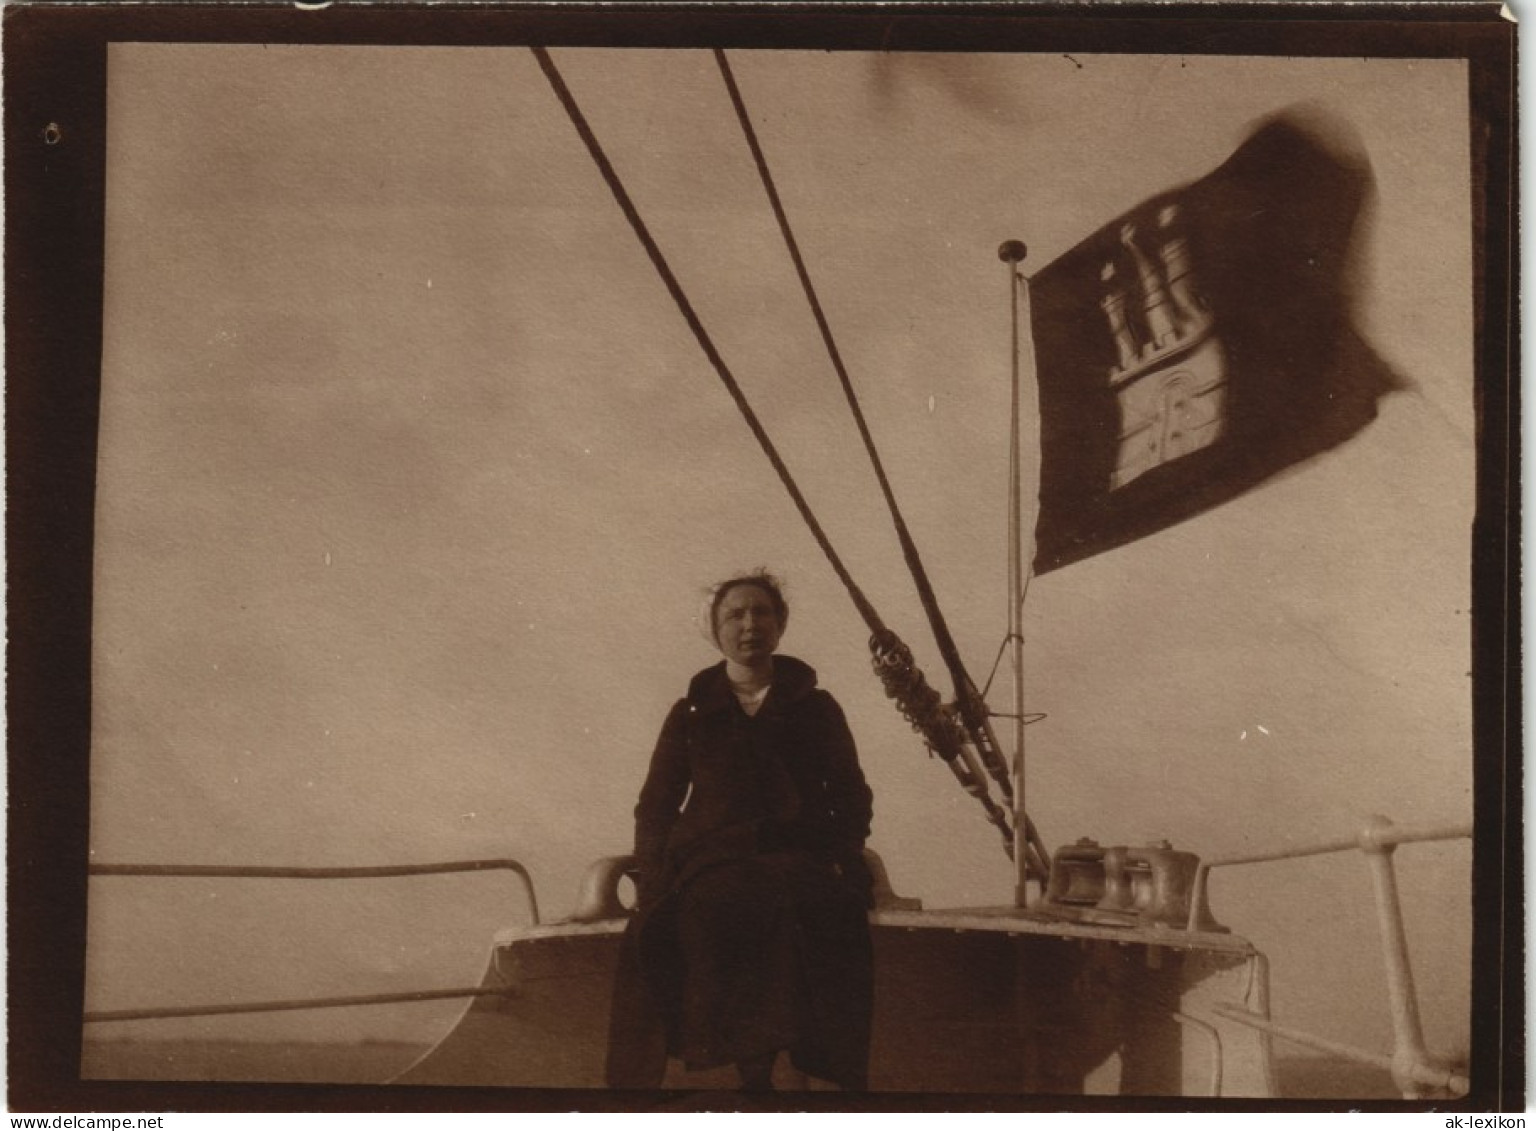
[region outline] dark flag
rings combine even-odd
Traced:
[[[1352,247],[1373,187],[1368,159],[1346,129],[1316,118],[1286,113],[1263,122],[1226,163],[1203,179],[1153,198],[1102,228],[1030,279],[1031,307],[1041,415],[1041,473],[1035,573],[1047,572],[1163,529],[1245,492],[1283,469],[1342,443],[1375,418],[1378,397],[1403,384],[1356,334],[1350,318]]]

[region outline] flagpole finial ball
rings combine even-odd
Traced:
[[[1017,263],[1025,259],[1027,252],[1026,246],[1022,241],[1014,240],[1009,240],[1001,244],[998,250],[999,259],[1006,262]]]

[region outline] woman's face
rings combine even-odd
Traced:
[[[715,614],[715,628],[717,644],[725,658],[747,666],[755,666],[770,657],[777,648],[783,628],[770,595],[761,586],[745,583],[732,586],[720,601]]]

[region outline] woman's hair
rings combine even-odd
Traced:
[[[756,586],[767,594],[778,618],[781,631],[787,626],[789,608],[783,593],[783,582],[765,568],[761,568],[721,581],[710,587],[705,600],[706,616],[702,618],[700,626],[707,638],[714,642],[718,641],[716,619],[719,607],[731,589],[743,585]]]

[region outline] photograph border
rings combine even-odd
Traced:
[[[641,1111],[674,1108],[680,1098],[662,1093],[375,1086],[80,1081],[90,790],[91,652],[96,445],[101,377],[107,48],[119,42],[447,45],[1073,52],[1466,59],[1469,67],[1473,186],[1477,471],[1475,519],[1471,530],[1474,783],[1471,1093],[1432,1105],[1446,1111],[1524,1110],[1526,1097],[1520,635],[1519,386],[1517,336],[1515,29],[1498,4],[1119,4],[1093,10],[1066,4],[634,4],[597,7],[558,4],[338,5],[316,10],[276,4],[20,4],[3,9],[5,167],[8,712],[8,1084],[10,1111]],[[1061,1110],[1061,1097],[817,1094],[788,1097],[794,1110]],[[1429,1104],[1277,1100],[1262,1106],[1284,1110],[1425,1110]],[[1138,1110],[1254,1109],[1254,1101],[1134,1100]],[[1131,1102],[1072,1097],[1072,1110],[1121,1110]]]

